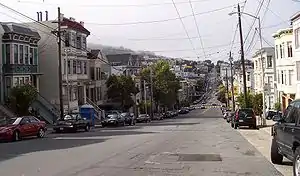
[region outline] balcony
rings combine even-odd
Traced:
[[[38,66],[36,65],[31,65],[15,64],[7,64],[3,65],[3,70],[4,74],[39,74],[38,70]]]

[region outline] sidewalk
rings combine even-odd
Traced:
[[[245,128],[241,129],[238,129],[238,132],[262,154],[263,156],[267,158],[267,160],[271,162],[270,155],[270,151],[272,138],[271,133],[271,125],[275,124],[274,123],[273,121],[267,120],[267,127],[262,127],[258,130],[249,129]],[[292,175],[292,167],[291,162],[285,159],[284,160],[284,164],[282,165],[274,165],[276,169],[280,172],[285,176],[289,176]]]

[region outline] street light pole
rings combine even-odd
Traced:
[[[262,121],[262,125],[265,126],[266,126],[266,119],[265,115],[266,111],[266,106],[265,89],[265,70],[264,66],[263,51],[262,37],[261,22],[260,17],[257,17],[259,24],[259,29],[260,45],[260,57],[262,64],[262,74],[263,90],[262,94],[263,100],[263,108]]]
[[[238,3],[238,18],[239,28],[240,38],[241,54],[242,70],[243,78],[243,82],[244,86],[243,84],[244,89],[245,107],[248,107],[247,90],[246,76],[245,67],[244,53],[243,38],[242,28],[241,19],[240,5]]]
[[[230,63],[231,75],[231,84],[232,98],[232,103],[233,105],[232,110],[235,111],[235,102],[234,91],[234,87],[233,72],[233,64],[232,63],[233,59],[230,51],[230,55],[229,59]]]

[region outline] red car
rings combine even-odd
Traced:
[[[0,121],[0,140],[18,141],[24,137],[32,136],[36,136],[40,138],[44,137],[47,129],[46,128],[46,123],[32,116],[25,116],[23,117],[11,118]]]

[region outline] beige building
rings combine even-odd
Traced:
[[[288,28],[286,29],[282,29],[273,34],[275,45],[276,68],[276,72],[277,80],[275,81],[275,85],[277,85],[276,96],[279,98],[277,99],[282,105],[283,109],[285,109],[291,101],[295,99],[296,89],[296,73],[295,75],[296,65],[295,58],[293,52],[293,30],[292,28]]]
[[[252,58],[254,63],[254,78],[255,84],[254,89],[255,93],[261,93],[265,90],[265,100],[267,108],[268,109],[269,108],[273,109],[274,108],[274,104],[276,101],[275,92],[274,81],[276,81],[276,74],[275,69],[276,71],[275,55],[274,48],[272,47],[265,47],[255,53]],[[261,57],[261,51],[262,53],[262,60]],[[263,74],[263,69],[264,71],[264,75]],[[264,79],[263,81],[263,75]]]
[[[84,27],[84,22],[76,22],[74,18],[67,18],[61,13],[62,45],[62,64],[62,70],[63,94],[63,104],[65,112],[70,111],[78,111],[79,106],[86,103],[86,88],[89,81],[89,73],[87,53],[86,49],[87,45],[86,39],[91,33]],[[57,37],[52,34],[51,33],[58,28],[58,22],[52,20],[50,21],[41,21],[29,24],[34,28],[38,29],[41,39],[38,44],[39,48],[40,68],[43,72],[40,83],[40,93],[48,103],[53,105],[57,108],[60,104],[59,97],[59,87],[58,52]],[[47,25],[48,27],[43,26],[40,23]]]

